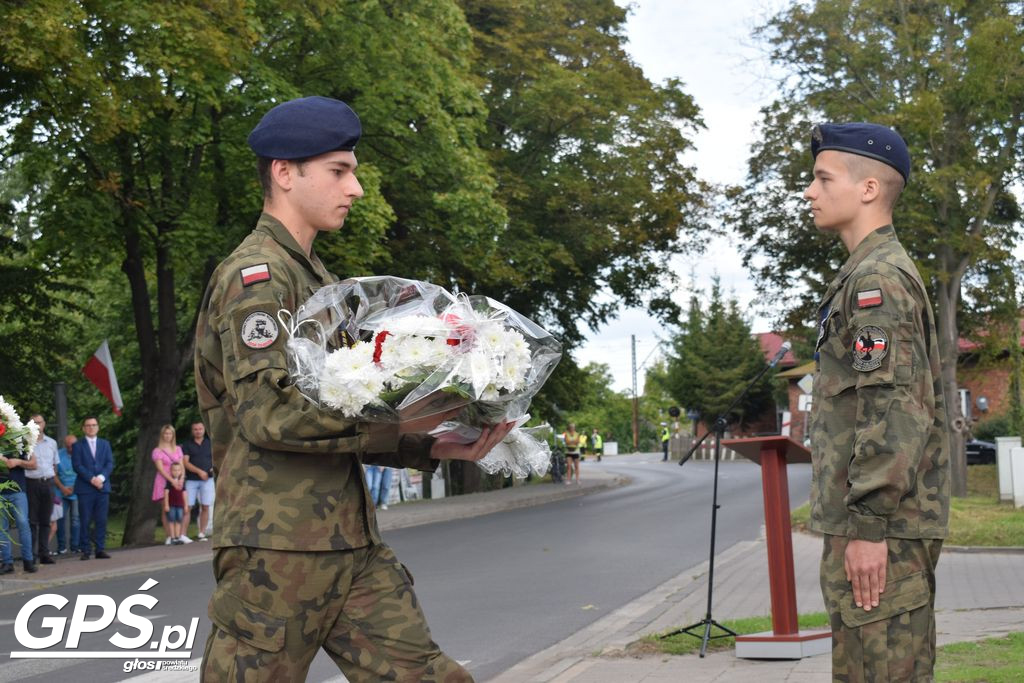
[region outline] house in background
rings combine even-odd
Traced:
[[[973,424],[988,418],[1008,414],[1009,408],[1010,376],[1013,364],[1008,350],[997,353],[982,354],[983,345],[977,341],[961,338],[957,341],[959,354],[957,376],[960,389],[961,411]],[[1019,322],[1018,347],[1024,349],[1024,318]]]

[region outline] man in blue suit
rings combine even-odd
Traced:
[[[77,475],[74,491],[78,498],[81,527],[81,536],[80,543],[82,550],[81,560],[90,560],[90,523],[95,524],[92,540],[96,558],[109,560],[110,556],[104,551],[110,492],[110,478],[113,468],[113,456],[109,441],[97,437],[99,427],[97,417],[87,417],[82,424],[84,438],[77,441],[72,448],[72,465]]]

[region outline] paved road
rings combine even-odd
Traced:
[[[660,462],[660,455],[610,457],[602,463],[584,462],[583,473],[594,467],[631,477],[629,486],[551,504],[467,519],[386,532],[384,536],[415,575],[417,590],[437,640],[446,651],[467,665],[478,680],[485,680],[597,620],[708,557],[712,464],[693,461],[682,468]],[[206,563],[147,573],[161,583],[149,590],[159,599],[156,640],[164,626],[188,625],[192,617],[200,617],[193,655],[199,657],[208,630],[204,608],[213,583]],[[762,518],[759,470],[746,462],[725,462],[721,468],[717,551],[758,536]],[[131,676],[120,671],[121,661],[8,660],[0,669],[0,680],[81,681],[123,680]],[[138,592],[144,575],[51,590],[74,599],[77,593],[108,594],[116,600]],[[33,594],[0,596],[0,643],[12,643],[14,614]],[[794,505],[805,500],[810,474],[808,466],[790,466],[790,489]],[[322,652],[311,667],[309,681],[338,680],[337,670]],[[114,629],[83,636],[81,648],[99,649]],[[36,619],[33,633],[45,633]]]

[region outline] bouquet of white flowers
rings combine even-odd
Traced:
[[[433,284],[387,276],[350,279],[321,289],[293,315],[283,310],[278,316],[289,333],[288,347],[290,370],[300,392],[323,408],[340,411],[343,415],[368,421],[394,421],[409,420],[462,408],[455,425],[478,428],[501,421],[525,421],[530,402],[561,358],[561,344],[539,326],[506,306],[485,296],[454,295]],[[546,471],[548,459],[539,440],[536,447],[520,447],[512,457],[535,472]],[[496,458],[487,457],[480,464],[486,471],[500,471],[525,476],[524,467],[493,466]],[[525,443],[526,431],[510,435],[506,442]]]
[[[0,455],[11,457],[27,459],[31,457],[39,436],[38,425],[30,419],[28,423],[23,423],[14,407],[0,396]]]

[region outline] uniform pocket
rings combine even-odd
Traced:
[[[278,652],[284,647],[287,619],[274,616],[261,609],[246,602],[228,591],[216,590],[211,600],[208,612],[211,620],[216,626],[240,641],[260,651],[272,653]]]
[[[849,628],[856,628],[880,621],[885,620],[927,605],[931,597],[929,584],[924,572],[917,572],[892,581],[887,581],[885,591],[881,594],[879,606],[866,611],[854,603],[852,590],[844,592],[840,602],[840,610],[843,623]]]

